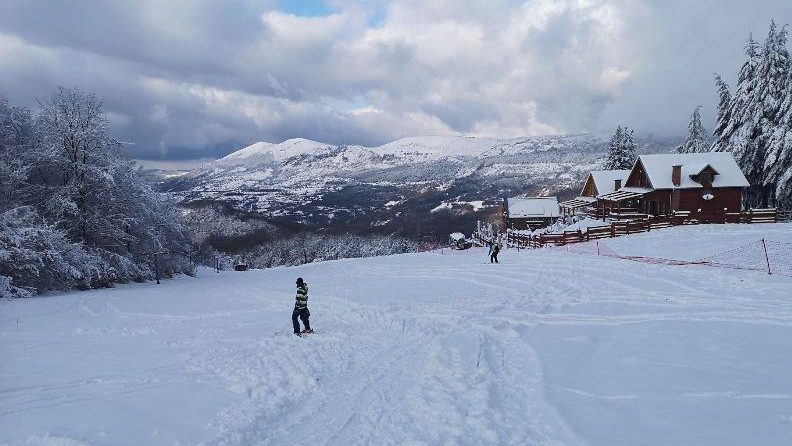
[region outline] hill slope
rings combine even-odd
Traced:
[[[115,445],[440,444],[679,445],[788,445],[792,440],[792,358],[792,302],[789,297],[790,278],[700,266],[667,266],[544,250],[503,252],[501,265],[484,264],[485,253],[474,249],[338,261],[244,273],[202,274],[199,278],[0,303],[0,443],[21,444]],[[762,238],[792,242],[792,224],[677,227],[603,242],[637,255],[646,253],[694,259]],[[291,335],[290,317],[296,276],[310,283],[310,307],[317,334],[303,339]],[[658,248],[659,233],[676,242]]]

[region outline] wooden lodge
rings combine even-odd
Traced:
[[[629,170],[603,170],[599,171],[592,171],[588,176],[579,197],[559,203],[562,215],[573,215],[582,213],[586,213],[595,205],[598,196],[617,191],[624,185],[631,171]]]
[[[749,184],[730,152],[705,152],[707,153],[641,155],[634,164],[623,186],[613,191],[597,194],[594,208],[597,218],[611,217],[628,219],[632,217],[647,216],[682,215],[701,222],[721,222],[726,220],[726,215],[742,211],[742,192]]]
[[[557,197],[535,197],[521,198],[504,198],[503,211],[504,227],[509,229],[520,230],[533,230],[551,225],[559,218],[560,214],[559,205]]]

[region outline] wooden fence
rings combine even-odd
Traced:
[[[609,238],[667,228],[672,226],[688,224],[698,224],[704,222],[713,222],[713,219],[698,219],[692,218],[689,212],[675,214],[670,216],[654,217],[623,221],[614,221],[607,225],[588,228],[586,232],[579,230],[537,235],[524,234],[507,231],[506,238],[506,246],[521,249],[531,249],[538,248],[548,245],[564,245],[605,238]],[[727,213],[714,222],[751,224],[756,223],[769,223],[792,220],[792,212],[780,212],[776,209],[753,209],[737,213]],[[487,240],[475,233],[472,237],[485,246]]]

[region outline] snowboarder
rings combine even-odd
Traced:
[[[308,291],[308,287],[301,277],[296,280],[297,289],[295,306],[293,311],[292,318],[294,333],[295,335],[300,336],[305,333],[313,333],[313,331],[310,327],[309,319],[310,315],[307,305],[308,297],[307,298]],[[300,325],[298,321],[298,316],[305,327],[303,331],[300,331]]]
[[[497,257],[500,250],[500,245],[496,243],[492,246],[491,250],[490,259],[491,263],[498,263],[498,259]]]

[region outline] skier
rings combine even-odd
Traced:
[[[491,263],[498,263],[498,259],[497,257],[500,250],[500,248],[499,244],[495,243],[492,247],[491,251],[490,258]]]
[[[308,297],[307,298],[308,291],[308,287],[301,277],[296,280],[297,289],[295,306],[293,311],[292,318],[294,333],[295,335],[300,336],[305,333],[313,333],[313,331],[310,327],[309,319],[310,315],[307,305]],[[305,329],[300,332],[300,325],[297,318],[301,319]]]

